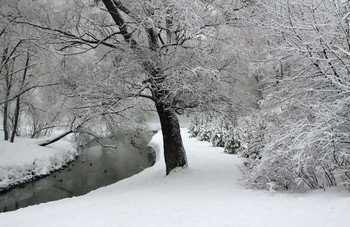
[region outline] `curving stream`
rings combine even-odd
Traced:
[[[111,184],[140,172],[146,168],[152,166],[155,160],[155,151],[147,145],[153,135],[152,133],[133,133],[135,134],[120,135],[100,140],[100,143],[95,140],[82,149],[81,154],[76,161],[72,163],[62,170],[53,173],[49,176],[17,187],[8,192],[0,195],[0,212],[5,212],[36,204],[85,194],[97,188]]]

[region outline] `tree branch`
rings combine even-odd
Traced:
[[[96,48],[97,46],[102,45],[113,48],[117,48],[117,46],[111,43],[105,41],[111,38],[113,36],[118,34],[122,34],[122,32],[115,32],[108,36],[102,39],[96,39],[96,38],[93,40],[84,38],[81,36],[74,35],[73,33],[68,32],[53,28],[47,27],[41,25],[35,24],[25,21],[14,21],[14,22],[31,26],[36,28],[53,32],[64,35],[66,37],[72,38],[73,40],[69,42],[73,42],[75,43],[88,45],[89,44],[93,44],[97,45],[91,48]]]
[[[30,87],[25,89],[14,96],[12,97],[7,99],[7,100],[0,102],[0,105],[13,100],[25,93],[33,89],[42,87],[55,86],[60,84],[58,83],[52,83],[52,84],[36,85]]]
[[[117,26],[119,27],[120,33],[124,38],[126,42],[130,44],[131,47],[136,48],[138,47],[137,41],[133,39],[131,33],[128,32],[126,26],[125,27],[125,22],[120,13],[119,10],[120,9],[121,11],[128,12],[127,8],[123,7],[120,1],[114,0],[102,0],[109,13],[112,17]]]

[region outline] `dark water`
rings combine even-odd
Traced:
[[[154,150],[147,145],[153,134],[149,133],[144,135],[136,134],[122,135],[117,137],[107,138],[99,141],[105,146],[102,146],[96,140],[83,149],[81,154],[75,162],[71,163],[68,167],[49,176],[16,188],[4,194],[0,195],[0,212],[5,212],[32,205],[64,198],[82,195],[97,188],[111,184],[140,172],[154,163]]]

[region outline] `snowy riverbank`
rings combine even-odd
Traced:
[[[62,140],[45,147],[40,147],[38,144],[44,140],[42,139],[32,139],[17,137],[14,144],[0,139],[0,191],[4,190],[18,184],[29,181],[35,178],[47,175],[52,171],[60,169],[65,165],[75,159],[77,155],[77,151],[69,141]],[[0,130],[0,138],[3,138],[3,132]]]
[[[205,142],[200,142],[193,138],[188,138],[185,128],[182,133],[189,160],[189,168],[165,176],[165,167],[161,150],[159,160],[155,165],[132,177],[103,188],[98,189],[83,196],[33,206],[6,213],[0,213],[0,222],[2,227],[23,226],[33,226],[37,227],[56,226],[94,226],[99,227],[110,226],[229,226],[246,227],[250,226],[291,227],[324,227],[328,226],[341,227],[349,226],[350,193],[338,188],[326,192],[320,191],[313,191],[301,194],[275,193],[271,195],[266,191],[258,191],[244,188],[239,182],[241,175],[239,168],[242,160],[236,156],[223,153],[223,148],[215,148]],[[153,137],[151,143],[160,148],[162,147],[160,132]]]

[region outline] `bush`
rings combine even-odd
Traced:
[[[220,147],[225,147],[224,152],[231,154],[235,154],[240,148],[244,147],[244,132],[234,127],[232,121],[226,117],[219,116],[211,116],[203,114],[195,116],[191,122],[189,128],[189,132],[192,137],[196,137],[201,141],[205,141],[212,142],[213,146]]]
[[[277,122],[266,129],[265,133],[269,135],[259,142],[260,146],[260,156],[252,157],[246,163],[246,169],[244,178],[244,182],[249,185],[254,187],[267,189],[270,183],[274,184],[275,189],[284,189],[293,190],[303,188],[306,186],[312,189],[316,189],[342,185],[350,189],[350,147],[349,143],[350,139],[349,132],[350,128],[348,122],[350,113],[349,106],[346,102],[350,101],[348,98],[345,103],[335,103],[319,105],[315,106],[315,112],[309,113],[307,117],[287,124],[285,118],[280,119],[285,123],[280,125]]]

